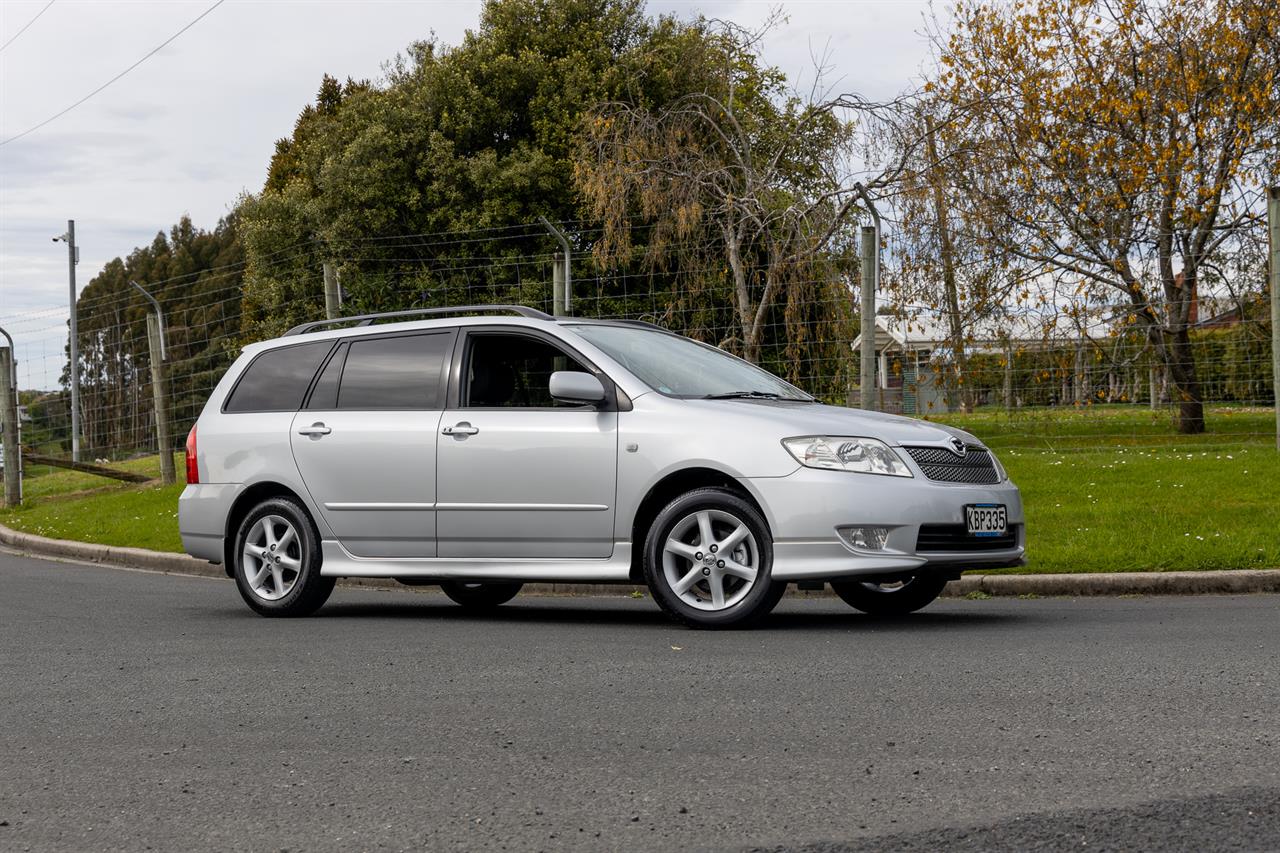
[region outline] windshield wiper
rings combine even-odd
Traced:
[[[806,397],[783,396],[778,393],[754,390],[744,390],[704,395],[702,399],[749,399],[780,400],[806,402],[812,402],[814,398]]]

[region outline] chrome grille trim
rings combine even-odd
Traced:
[[[948,448],[935,446],[907,446],[903,447],[919,466],[927,478],[934,481],[978,485],[992,485],[1000,481],[991,453],[980,445],[968,444],[964,455],[960,456]]]

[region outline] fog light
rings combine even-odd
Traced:
[[[890,528],[884,527],[860,526],[839,528],[838,531],[840,535],[848,545],[856,549],[878,551],[885,548]]]

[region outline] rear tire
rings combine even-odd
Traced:
[[[336,579],[320,575],[322,559],[317,529],[304,507],[290,497],[275,497],[259,503],[243,519],[237,530],[233,555],[233,576],[241,595],[251,609],[263,616],[294,617],[310,615],[324,604],[332,592]]]
[[[677,497],[658,514],[645,537],[643,557],[645,579],[655,600],[664,611],[684,625],[695,628],[729,628],[749,626],[763,618],[777,605],[787,586],[772,580],[772,538],[765,520],[750,502],[734,492],[717,488],[700,488]]]
[[[523,584],[516,582],[494,582],[474,583],[451,581],[441,582],[441,588],[451,600],[469,610],[478,611],[490,610],[508,602],[520,592]]]
[[[940,574],[913,575],[900,584],[888,584],[851,580],[831,582],[831,586],[838,596],[852,607],[873,616],[890,617],[907,615],[928,605],[940,595],[949,580]]]

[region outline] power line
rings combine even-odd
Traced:
[[[24,26],[0,47],[0,53],[11,44],[38,20],[53,4],[56,0],[49,0],[49,2]]]
[[[210,7],[175,33],[162,43],[118,74],[79,100],[54,115],[18,134],[0,142],[0,146],[6,145],[19,139],[43,127],[81,105],[129,73],[176,39],[222,4],[226,0],[216,0]]]

